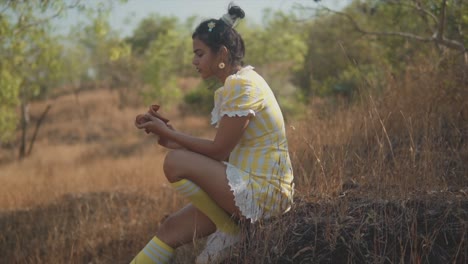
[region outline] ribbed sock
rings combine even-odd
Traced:
[[[155,236],[138,254],[132,261],[130,264],[165,264],[169,263],[173,254],[174,249],[172,248]]]
[[[199,186],[192,182],[183,178],[182,180],[172,183],[172,186],[183,195],[191,201],[193,205],[206,215],[213,221],[217,228],[217,229],[229,234],[233,235],[239,233],[240,229],[239,227],[223,209],[217,205],[215,201],[203,190]]]

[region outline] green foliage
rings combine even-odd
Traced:
[[[10,70],[6,69],[7,65],[3,60],[0,63],[0,142],[4,142],[13,139],[14,135],[13,135],[16,125],[16,113],[15,109],[18,104],[18,96],[21,79],[17,76],[14,76]]]
[[[303,92],[308,96],[331,96],[338,95],[343,96],[349,99],[359,90],[364,80],[374,82],[381,82],[378,80],[371,80],[370,78],[379,76],[379,74],[369,74],[385,68],[387,64],[386,57],[382,56],[385,46],[379,45],[372,40],[355,31],[353,27],[345,17],[335,14],[331,15],[321,16],[310,24],[308,35],[308,49],[303,68],[299,73],[296,80],[299,85],[304,89]],[[355,12],[351,7],[351,13]]]
[[[375,32],[403,32],[416,35],[432,35],[430,28],[426,26],[428,22],[425,17],[421,17],[415,10],[407,5],[401,4],[387,4],[373,1],[369,4],[364,3],[360,5],[356,4],[352,5],[348,8],[348,12],[354,16],[360,18],[359,21],[367,30]],[[404,70],[406,66],[416,54],[427,54],[432,47],[429,45],[420,45],[423,43],[396,36],[380,36],[376,38],[367,37],[367,39],[374,42],[379,48],[379,56],[382,61],[393,66],[394,70],[399,71]]]
[[[109,66],[114,61],[130,56],[130,46],[119,38],[116,32],[113,31],[107,19],[108,17],[108,13],[101,12],[98,16],[93,18],[91,24],[87,25],[82,29],[79,28],[75,29],[73,34],[79,43],[86,51],[86,58],[89,64],[87,70],[92,72],[92,77],[94,80],[105,81],[109,79],[110,75],[109,70]]]
[[[78,44],[78,42],[68,41],[64,46],[62,53],[60,57],[60,63],[64,69],[59,72],[59,81],[58,85],[71,85],[75,89],[81,86],[82,83],[88,81],[88,75],[87,77],[88,70],[91,64],[90,59],[87,55],[87,50],[83,46]]]
[[[208,90],[204,89],[197,89],[188,93],[184,96],[184,100],[185,106],[181,108],[187,113],[200,114],[204,115],[208,113],[212,110],[214,105],[213,102],[213,97],[212,93]]]
[[[438,64],[450,49],[461,50],[453,45],[436,41],[441,19],[442,1],[379,1],[373,0],[363,1],[355,0],[343,12],[329,12],[325,9],[315,10],[317,17],[308,25],[307,50],[303,67],[295,76],[295,82],[300,86],[307,97],[316,95],[321,96],[331,96],[338,95],[350,98],[358,92],[365,92],[365,88],[380,89],[383,85],[383,77],[386,73],[399,74],[405,71],[407,66],[416,59],[423,57],[433,58],[434,65]],[[445,30],[441,32],[445,38],[466,43],[466,25],[459,10],[467,10],[466,4],[461,1],[447,1]],[[434,49],[439,52],[439,56],[434,56]]]
[[[304,101],[303,94],[297,91],[297,87],[290,82],[283,79],[271,78],[268,82],[275,94],[275,96],[280,106],[284,116],[286,120],[291,117],[298,117],[302,116],[305,112],[305,106]]]
[[[256,67],[257,71],[265,78],[276,95],[280,104],[285,112],[291,114],[295,114],[301,112],[301,94],[297,87],[291,83],[291,77],[295,72],[300,71],[304,64],[304,60],[307,49],[306,36],[304,32],[308,26],[304,23],[299,21],[293,13],[287,14],[283,12],[273,12],[270,10],[264,10],[263,26],[249,26],[241,24],[238,30],[242,35],[244,39],[246,47],[246,62]]]
[[[152,15],[142,20],[134,31],[131,37],[126,38],[126,42],[130,44],[133,53],[137,55],[143,55],[148,49],[153,41],[157,39],[162,35],[167,34],[169,30],[172,30],[176,28],[178,24],[177,18],[173,17],[162,17],[158,15]]]
[[[239,29],[244,39],[246,47],[246,56],[245,60],[250,64],[258,66],[264,65],[275,64],[279,65],[287,63],[288,65],[287,69],[291,70],[290,66],[292,65],[292,70],[296,70],[302,65],[305,53],[307,48],[303,32],[305,28],[304,23],[297,22],[296,17],[292,14],[286,14],[282,12],[271,12],[271,10],[266,10],[264,16],[264,27],[249,27],[245,26]],[[277,71],[279,72],[285,69],[283,68]]]
[[[169,104],[173,103],[182,97],[182,93],[180,89],[177,85],[177,79],[181,77],[189,66],[191,57],[191,40],[188,33],[182,29],[175,19],[169,19],[156,17],[151,17],[154,21],[140,24],[143,28],[139,28],[135,31],[135,35],[128,40],[131,43],[138,48],[139,52],[143,52],[143,47],[148,46],[144,52],[142,71],[143,82],[150,87],[143,93],[145,102],[165,102],[165,104]],[[138,38],[144,30],[151,30],[148,33],[156,34],[156,38],[143,41]],[[155,27],[147,27],[148,23]]]
[[[11,16],[9,34],[3,35],[2,42],[7,45],[2,45],[2,48],[10,48],[11,53],[6,57],[11,56],[10,68],[21,80],[20,95],[23,101],[28,101],[34,99],[47,93],[56,82],[61,65],[59,59],[62,47],[60,43],[50,33],[50,26],[47,20],[44,21],[43,14],[38,14],[34,7],[39,7],[45,12],[60,12],[55,10],[62,7],[60,3],[52,1],[39,2],[34,1],[26,3],[12,5],[8,12]],[[15,20],[18,16],[20,20]]]
[[[361,65],[351,66],[345,69],[336,77],[325,78],[322,83],[315,83],[316,87],[315,91],[316,95],[324,97],[333,96],[339,96],[349,100],[354,100],[357,93],[361,94],[367,92],[365,88],[371,87],[375,90],[382,91],[384,86],[384,77],[382,69],[379,69],[370,64],[366,65]]]
[[[107,62],[129,54],[129,48],[122,44],[114,38],[109,38],[110,26],[105,20],[106,2],[112,5],[112,1],[104,1],[94,2],[95,6],[90,9],[79,1],[72,3],[62,0],[32,0],[30,1],[4,1],[0,3],[0,100],[1,104],[0,119],[1,141],[9,141],[13,139],[13,133],[20,117],[23,124],[27,123],[27,116],[15,116],[21,111],[16,111],[19,105],[26,107],[32,100],[47,97],[54,88],[69,81],[76,82],[78,76],[82,76],[90,67],[82,62],[89,62],[95,59],[100,62],[94,65],[102,66]],[[67,43],[61,38],[53,34],[52,21],[61,18],[70,7],[87,12],[90,17],[94,13],[90,11],[95,8],[98,14],[91,25],[84,30],[86,38],[79,39],[83,34],[78,34]],[[84,43],[87,51],[69,43]],[[83,42],[76,41],[77,38]],[[100,72],[101,68],[96,67]]]
[[[199,84],[196,88],[189,92],[184,96],[184,101],[185,105],[182,108],[185,112],[197,114],[206,114],[210,113],[214,106],[214,91],[223,85],[217,79],[213,78],[211,79],[205,80]]]
[[[1,103],[0,118],[1,141],[8,141],[13,139],[13,133],[17,123],[16,110],[20,102],[25,106],[31,100],[47,92],[56,80],[60,65],[58,58],[62,48],[49,33],[48,13],[58,15],[64,3],[60,1],[9,1],[0,5],[0,10],[4,10],[0,15],[0,71],[1,79],[0,84],[1,88],[0,99]]]
[[[151,44],[148,51],[147,63],[144,67],[143,76],[145,82],[151,85],[151,92],[147,94],[150,97],[157,98],[158,101],[165,101],[172,98],[170,91],[177,91],[175,69],[178,67],[174,60],[174,56],[177,56],[176,52],[179,41],[179,34],[173,28],[172,30],[168,30],[164,33],[160,34],[158,38],[154,41]],[[178,94],[176,92],[172,95]]]

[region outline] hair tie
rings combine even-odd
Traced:
[[[233,28],[237,25],[237,23],[239,20],[234,16],[232,16],[228,14],[224,14],[220,19],[221,20],[225,23]]]

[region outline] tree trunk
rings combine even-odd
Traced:
[[[51,107],[51,105],[47,105],[46,109],[44,110],[36,124],[36,126],[33,135],[31,139],[27,153],[27,156],[29,156],[31,152],[40,127],[47,114]]]
[[[19,159],[21,160],[25,157],[26,153],[26,138],[27,130],[29,122],[29,104],[22,101],[21,106],[21,138],[19,152]]]

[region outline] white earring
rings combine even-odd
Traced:
[[[218,64],[218,66],[220,69],[224,69],[225,68],[225,64],[222,62]]]

